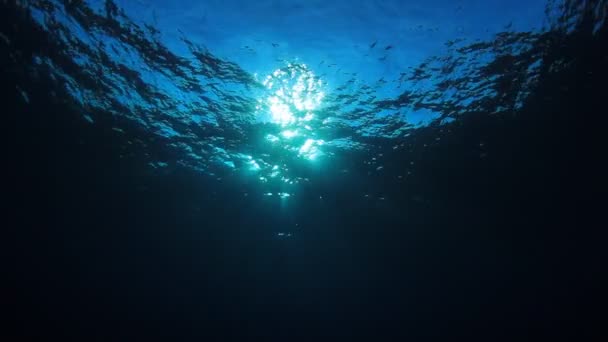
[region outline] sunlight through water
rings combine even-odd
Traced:
[[[325,94],[323,90],[324,82],[318,77],[304,64],[296,64],[288,63],[286,67],[278,69],[264,79],[262,83],[267,91],[267,97],[259,100],[256,108],[259,119],[263,122],[275,125],[280,128],[280,134],[266,134],[267,143],[277,144],[281,150],[287,150],[304,159],[313,160],[322,153],[319,146],[323,145],[323,139],[318,139],[316,129],[323,123],[316,118],[315,110],[319,109]]]

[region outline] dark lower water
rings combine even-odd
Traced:
[[[407,144],[407,149],[393,149],[394,141],[351,134],[354,140],[371,145],[366,151],[334,156],[332,168],[303,167],[291,157],[275,156],[306,182],[290,192],[288,201],[277,198],[281,186],[207,167],[203,171],[187,163],[171,163],[181,157],[162,140],[119,115],[103,115],[103,109],[95,108],[95,125],[82,118],[83,107],[71,99],[47,69],[31,67],[32,56],[46,55],[59,64],[66,55],[21,7],[5,0],[1,5],[1,32],[11,43],[1,45],[5,164],[5,221],[2,242],[4,268],[2,305],[7,317],[6,341],[48,340],[109,341],[161,339],[177,341],[274,340],[455,340],[459,339],[603,341],[606,334],[606,241],[604,212],[606,189],[606,80],[608,76],[608,30],[587,17],[570,32],[551,32],[540,38],[548,47],[542,58],[547,65],[560,60],[559,71],[540,70],[536,86],[521,105],[497,114],[469,110],[447,125],[432,124],[414,129],[397,142]],[[222,145],[230,153],[243,148],[263,156],[264,150],[239,136],[237,145]],[[382,152],[382,168],[361,164]],[[169,167],[149,167],[152,159],[168,161]],[[200,137],[221,136],[220,131],[206,131]],[[147,140],[145,149],[134,140]],[[109,97],[100,87],[99,98]],[[511,88],[502,88],[506,98]]]

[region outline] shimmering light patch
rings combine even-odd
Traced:
[[[94,121],[91,116],[87,114],[83,114],[83,116],[87,122],[88,121],[90,123],[94,123]]]
[[[281,134],[284,138],[289,139],[290,139],[298,135],[298,131],[286,130],[281,133]]]
[[[305,143],[300,147],[299,151],[299,155],[304,157],[310,160],[314,160],[316,157],[320,155],[320,151],[318,147],[324,144],[324,140],[307,139]]]
[[[309,152],[314,142],[314,140],[312,139],[308,139],[300,149],[299,152],[301,153],[305,153]]]
[[[305,116],[302,118],[298,120],[300,121],[310,121],[314,118],[314,114],[311,112],[307,112]]]
[[[270,111],[272,118],[273,122],[280,124],[282,126],[286,126],[294,122],[295,118],[288,105],[280,101],[278,97],[270,97]]]
[[[288,193],[283,192],[278,194],[280,198],[285,199],[290,197],[291,195]]]
[[[279,141],[279,138],[278,137],[274,135],[269,134],[266,136],[266,140],[267,140],[274,143],[275,142]]]
[[[261,168],[259,164],[254,160],[250,160],[248,163],[250,166],[250,170],[257,171],[259,171]]]
[[[151,166],[154,168],[163,168],[168,166],[168,164],[164,162],[151,162],[147,164]]]

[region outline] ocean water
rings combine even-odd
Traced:
[[[0,2],[0,48],[7,177],[4,253],[9,324],[6,340],[218,340],[339,340],[415,341],[471,338],[489,340],[553,339],[603,342],[605,335],[605,236],[602,216],[605,198],[605,121],[608,68],[608,3],[603,0],[381,1],[363,0],[165,1],[7,0]]]

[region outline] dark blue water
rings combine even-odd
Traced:
[[[604,114],[608,61],[605,1],[429,1],[411,4],[398,1],[184,1],[32,1],[2,1],[0,27],[1,66],[7,177],[5,247],[7,308],[11,318],[6,340],[296,340],[439,340],[467,338],[490,340],[539,339],[602,340],[605,241],[601,216],[605,191]]]

